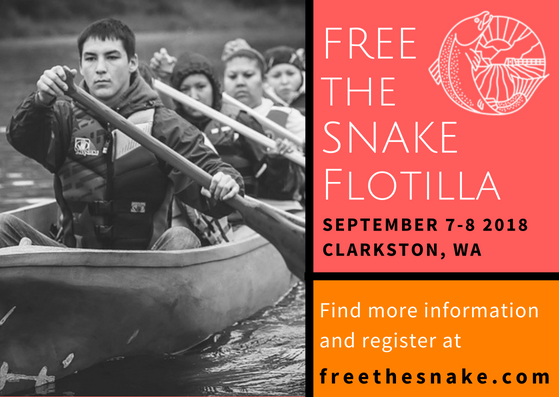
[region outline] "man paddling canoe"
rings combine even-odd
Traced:
[[[83,86],[90,94],[212,175],[209,191],[202,188],[188,177],[178,172],[109,124],[96,118],[80,105],[62,98],[67,88],[65,72],[63,66],[56,66],[44,72],[37,83],[37,91],[29,96],[15,111],[8,129],[8,140],[18,151],[36,160],[54,174],[55,194],[63,216],[63,245],[71,247],[123,249],[184,249],[199,246],[199,240],[186,228],[169,228],[169,208],[173,193],[187,204],[209,215],[217,217],[225,216],[232,211],[224,202],[242,191],[242,178],[231,166],[223,162],[213,151],[203,144],[203,136],[196,128],[162,105],[156,94],[139,76],[134,34],[124,23],[113,19],[105,19],[89,25],[79,36],[80,72],[84,78]],[[36,231],[28,225],[11,216],[1,215],[0,220],[0,246],[16,245],[24,237],[28,237],[34,245],[62,245]]]

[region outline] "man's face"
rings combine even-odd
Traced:
[[[110,106],[129,88],[131,73],[135,71],[138,66],[137,55],[129,60],[121,40],[110,39],[106,40],[91,37],[84,42],[80,63],[80,72],[84,77],[86,83],[92,95],[106,104]]]

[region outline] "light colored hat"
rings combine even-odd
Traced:
[[[223,62],[226,62],[233,58],[243,56],[253,59],[257,60],[261,69],[264,74],[266,70],[266,65],[262,54],[250,46],[245,40],[241,38],[237,38],[226,43],[221,58]]]

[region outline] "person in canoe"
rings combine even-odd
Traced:
[[[165,54],[165,49],[160,49],[150,61],[150,65],[161,80],[177,90],[216,110],[228,115],[234,116],[236,120],[246,125],[252,122],[244,112],[233,115],[234,110],[229,106],[223,104],[221,84],[218,74],[210,60],[201,54],[188,51],[179,56],[178,60]],[[259,144],[255,143],[234,131],[229,127],[177,101],[172,101],[172,105],[176,112],[199,129],[203,131],[224,161],[232,165],[243,177],[245,192],[250,195],[256,195],[256,179],[254,175],[258,170],[258,158],[265,156],[266,150]],[[164,61],[171,62],[170,66],[165,66]]]
[[[290,107],[276,106],[273,101],[264,96],[264,87],[266,83],[267,67],[264,57],[260,52],[250,46],[246,40],[240,38],[230,41],[225,44],[222,56],[225,68],[224,77],[224,91],[235,99],[250,107],[259,113],[271,119],[285,128],[304,141],[305,137],[305,117],[297,110]]]
[[[305,70],[303,61],[295,49],[287,46],[279,46],[268,49],[263,53],[266,63],[267,69],[264,95],[274,101],[276,105],[293,107],[305,115],[306,102],[305,93]]]
[[[277,140],[278,147],[277,151],[269,151],[261,145],[237,133],[228,126],[178,102],[171,103],[179,114],[203,131],[225,161],[231,164],[242,174],[246,192],[260,198],[279,200],[293,200],[290,191],[287,196],[282,190],[285,186],[283,179],[268,179],[278,189],[271,191],[262,184],[273,171],[264,172],[269,169],[281,168],[278,172],[284,178],[285,172],[290,179],[291,165],[280,155],[295,148],[286,140]],[[150,61],[150,65],[161,80],[176,89],[212,108],[219,111],[264,135],[268,135],[257,121],[246,113],[232,105],[223,103],[220,80],[212,63],[203,55],[185,51],[178,59],[169,55],[163,47],[160,51],[156,52]],[[240,56],[244,53],[259,63],[251,73],[255,74],[254,82],[250,88],[256,98],[262,98],[261,86],[265,69],[261,54],[251,48],[242,40],[245,44],[243,52],[236,55]],[[300,115],[293,124],[297,131],[304,131],[303,117]],[[290,110],[285,111],[281,109],[280,115],[289,114]],[[239,85],[245,86],[247,81],[243,79]],[[227,47],[234,52],[238,49]],[[301,175],[296,176],[302,180]]]
[[[159,79],[177,90],[218,111],[222,110],[221,86],[218,75],[209,59],[200,54],[188,51],[179,56],[178,60],[168,54],[163,47],[160,51],[156,52],[150,61],[150,66],[153,72]],[[252,144],[232,131],[230,127],[223,125],[200,112],[162,95],[161,99],[177,112],[183,118],[195,126],[204,133],[209,146],[215,149],[225,162],[232,165],[242,175],[246,194],[254,194],[254,183],[253,173],[250,169],[252,162],[247,158],[251,156],[250,148]],[[232,227],[230,220],[237,224],[241,220],[236,214],[228,220],[225,216],[218,219],[206,216],[193,208],[175,200],[173,212],[175,222],[184,224],[195,232],[204,245],[213,245],[229,241],[231,237]]]
[[[263,95],[266,70],[265,60],[261,53],[254,49],[243,39],[236,39],[226,43],[222,56],[222,60],[225,64],[224,75],[224,92],[261,115],[267,117],[305,141],[305,118],[298,110],[288,107],[275,106],[273,102]],[[277,152],[271,151],[266,152],[266,159],[256,174],[258,191],[256,196],[264,199],[277,200],[294,203],[292,207],[283,207],[289,210],[298,210],[302,208],[299,203],[303,198],[305,182],[304,170],[279,154],[291,150],[299,150],[287,139],[280,140],[276,139],[278,149]],[[261,127],[259,123],[249,115],[250,123],[244,123],[257,130],[263,130],[265,134],[275,139],[274,133]]]
[[[134,33],[122,22],[109,18],[91,24],[78,36],[79,68],[84,78],[81,86],[94,97],[212,175],[211,185],[208,190],[202,189],[190,178],[177,171],[116,129],[91,115],[88,110],[62,97],[67,87],[65,68],[56,65],[42,74],[37,83],[37,90],[24,100],[12,117],[7,134],[9,142],[21,153],[36,160],[54,174],[55,195],[62,213],[62,242],[57,242],[37,232],[28,225],[9,215],[2,215],[0,221],[0,246],[17,245],[25,236],[35,245],[55,245],[71,247],[142,250],[147,249],[183,249],[197,247],[200,243],[194,234],[185,227],[170,228],[169,217],[173,195],[199,211],[217,217],[225,216],[233,210],[224,202],[238,193],[243,194],[243,183],[240,174],[203,143],[204,138],[200,131],[173,111],[164,107],[157,95],[139,75]]]

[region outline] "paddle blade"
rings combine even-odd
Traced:
[[[290,271],[301,280],[304,280],[305,270],[305,228],[297,225],[271,210],[267,208],[256,200],[247,200],[238,195],[227,203],[239,211],[243,217],[246,225],[267,239],[280,253],[284,259]]]

